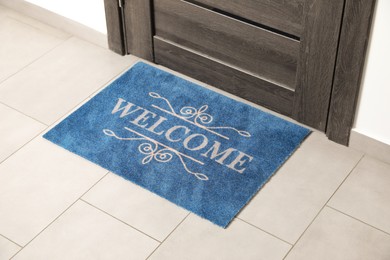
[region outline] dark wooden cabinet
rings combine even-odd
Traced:
[[[325,132],[336,141],[347,145],[354,109],[349,109],[347,117],[335,107],[330,107],[334,101],[335,77],[339,80],[337,69],[341,60],[339,50],[347,50],[351,44],[357,48],[359,55],[364,55],[374,4],[374,0],[232,0],[123,0],[116,11],[106,11],[110,19],[108,28],[112,27],[112,16],[117,16],[121,22],[122,34],[118,36],[118,31],[112,30],[115,35],[108,32],[112,50],[119,50],[116,43],[120,37],[126,53],[130,53],[163,65],[246,99],[293,118],[300,122]],[[335,104],[344,107],[346,102],[355,105],[358,89],[356,81],[353,86],[345,86],[344,94],[351,93],[351,100]],[[360,78],[363,58],[356,70],[356,65],[347,76]],[[344,39],[344,34],[355,35],[353,42]],[[344,120],[341,124],[330,123],[329,118],[333,120]],[[349,24],[354,17],[355,26],[344,27]],[[362,15],[363,19],[357,22],[356,15]],[[352,28],[353,31],[345,32],[345,28]],[[351,8],[356,12],[351,12],[344,8]],[[335,111],[335,117],[329,115]],[[338,90],[344,86],[337,85]]]

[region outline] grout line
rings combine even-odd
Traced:
[[[46,127],[36,135],[34,136],[20,147],[0,162],[1,165],[3,163],[20,150],[37,138],[61,120],[68,114],[91,98],[92,95],[96,95],[99,92],[109,83],[117,78],[136,63],[138,60],[128,65],[121,71],[99,87],[99,88],[95,90],[89,95],[61,116],[55,121],[49,124],[44,123],[4,103],[0,101],[0,103],[42,124]],[[106,176],[110,173],[108,172],[93,185],[74,202],[68,207],[42,230],[35,236],[24,246],[22,246],[10,240],[12,242],[21,247],[21,249],[13,255],[10,259],[14,258],[21,250],[29,244],[45,230],[54,222],[60,217],[82,197],[98,183]],[[2,83],[11,77],[20,72],[33,63],[69,40],[75,36],[71,36],[60,43],[25,66],[19,70],[2,81],[0,81],[0,89]]]
[[[50,25],[42,22],[29,16],[23,15],[10,9],[11,11],[12,12],[7,14],[7,18],[11,19],[28,26],[33,28],[34,29],[50,36],[57,39],[61,40],[65,40],[69,39],[72,35]],[[31,21],[26,21],[22,19],[25,18],[32,20],[32,23],[28,23]],[[49,30],[45,30],[43,27],[47,27],[48,29]],[[59,34],[63,34],[63,37],[59,36]],[[42,27],[39,26],[41,23]]]
[[[257,229],[269,235],[270,235],[275,238],[282,241],[283,242],[287,243],[288,245],[293,246],[293,244],[289,242],[285,241],[287,240],[282,239],[275,235],[259,227],[244,220],[238,217],[235,218]]]
[[[317,218],[322,211],[327,205],[329,202],[348,178],[355,169],[357,166],[365,156],[364,153],[361,157],[350,171],[344,179],[339,185],[329,198],[324,204],[321,209],[320,209],[316,215],[305,229],[303,232],[296,241],[293,246],[287,253],[282,260],[285,260],[286,258],[292,250],[300,240],[313,223]]]
[[[50,126],[57,122],[61,119],[67,114],[69,113],[78,106],[87,100],[87,99],[101,91],[107,84],[114,80],[135,64],[138,60],[138,59],[132,63],[128,66],[127,66],[117,74],[108,80],[108,81],[101,85],[84,99],[79,103],[73,107],[68,111],[64,114],[59,117],[60,118],[53,123],[51,123],[47,124],[15,108],[1,101],[0,100],[0,104],[4,105],[40,123],[46,126]],[[67,38],[62,40],[61,42],[45,52],[41,55],[33,60],[29,63],[24,66],[14,73],[0,81],[0,89],[2,88],[1,84],[22,71],[49,53],[62,45],[66,42],[73,38],[75,38],[79,39],[80,38],[73,36],[75,35],[71,35]],[[101,48],[103,47],[96,45]],[[91,42],[85,41],[89,43]]]
[[[1,101],[0,100],[0,104],[1,104],[21,114],[29,118],[35,120],[33,121],[37,121],[37,122],[42,124],[46,126],[46,127],[49,126],[49,125],[29,115],[5,103]]]
[[[329,199],[327,201],[323,207],[324,208],[329,202],[337,192],[340,188],[345,182],[351,174],[365,157],[365,155],[364,153],[361,157],[351,170],[341,183],[333,193]]]
[[[13,152],[11,154],[1,161],[0,160],[0,164],[2,164],[19,151],[34,140],[43,134],[48,128],[48,127],[47,125],[44,129],[34,136],[20,147],[16,150]]]
[[[45,123],[9,105],[1,101],[0,100],[0,104],[2,104],[38,122],[46,126],[51,126],[55,124],[61,120],[68,114],[70,113],[79,106],[97,94],[101,91],[110,83],[119,77],[126,71],[133,66],[140,60],[134,56],[136,58],[135,61],[130,64],[126,65],[124,69],[120,70],[121,71],[102,84],[96,89],[91,92],[87,97],[83,99],[69,110],[60,116],[59,115],[58,119],[53,122],[49,123]],[[38,60],[64,43],[72,38],[78,38],[74,36],[71,36],[63,41],[34,60],[19,70],[8,77],[1,81],[0,82],[0,90],[1,88],[1,84],[13,76],[22,71],[27,67]]]
[[[374,226],[363,221],[344,212],[333,207],[328,205],[325,206],[327,207],[342,214],[355,220],[372,228],[376,229],[376,230],[381,232],[385,234],[390,236],[390,233]]]
[[[25,65],[21,68],[15,72],[5,78],[1,80],[0,81],[0,89],[2,84],[9,79],[17,74],[21,72],[34,63],[54,50],[62,45],[70,39],[71,38],[68,38],[63,40],[62,41],[48,50],[43,53],[38,57],[32,60],[32,61]]]
[[[14,241],[5,236],[1,234],[0,233],[0,237],[2,237],[11,242],[22,248],[23,246],[20,245]]]
[[[70,205],[60,214],[53,220],[44,228],[37,234],[27,243],[24,245],[22,249],[26,247],[33,241],[50,226],[58,219],[70,208],[77,202],[87,193],[94,187],[105,177],[110,173],[107,170],[106,174],[105,174],[95,183],[86,191],[77,199]],[[21,250],[20,251],[10,258],[10,260],[16,256]]]
[[[96,30],[91,30],[95,32],[92,34],[90,29],[87,34],[89,34],[92,36],[84,38],[82,34],[75,34],[73,30],[65,30],[59,26],[54,26],[46,21],[40,19],[35,16],[31,16],[24,12],[20,12],[12,7],[2,5],[0,0],[0,5],[6,9],[6,17],[17,21],[25,24],[52,36],[61,39],[63,38],[68,39],[72,37],[75,37],[79,39],[94,45],[101,48],[108,50],[108,45],[101,40],[106,36],[104,33],[97,32]],[[37,24],[41,24],[48,27],[48,30],[46,30],[36,25]],[[33,24],[26,22],[23,18],[32,20]],[[101,38],[102,38],[96,41],[90,39],[97,38]],[[87,26],[82,25],[83,28]],[[63,35],[63,37],[58,35]],[[96,43],[99,41],[101,43]],[[69,21],[73,22],[70,19]]]
[[[104,88],[117,79],[128,70],[134,66],[134,65],[140,61],[142,60],[135,56],[128,55],[129,58],[134,58],[134,62],[133,62],[130,64],[125,66],[125,68],[118,73],[118,74],[114,76],[109,80],[103,84],[98,88],[91,93],[91,94],[87,97],[92,98],[102,91]]]
[[[153,250],[145,260],[148,260],[160,247],[177,229],[190,215],[192,213],[188,213],[186,217],[184,217],[184,219],[177,225],[159,245]]]
[[[43,130],[36,135],[34,136],[28,141],[8,156],[1,161],[0,160],[0,164],[4,163],[7,160],[13,155],[28,144],[38,137],[53,126],[60,122],[62,120],[69,114],[78,107],[103,90],[103,88],[113,81],[119,77],[126,71],[137,63],[138,59],[132,63],[127,66],[116,75],[114,76],[104,83],[97,89],[93,91],[93,92],[70,109],[57,118],[58,119],[53,122],[48,124],[36,119],[0,101],[0,104],[2,104],[20,113],[25,116],[30,118],[46,126]],[[22,68],[19,72],[23,70],[25,68]],[[1,80],[0,82],[0,89],[1,87]],[[48,53],[41,55],[43,56],[47,54]],[[64,41],[64,42],[70,39],[70,38]],[[17,72],[12,75],[19,73]],[[28,65],[24,66],[27,67]],[[60,45],[64,43],[59,44]],[[54,49],[58,47],[53,48]]]
[[[105,47],[96,42],[91,41],[85,38],[83,38],[80,36],[73,34],[69,33],[71,37],[71,38],[75,38],[77,39],[93,45],[96,47],[98,47],[104,50],[110,51],[107,44],[107,47]],[[128,55],[123,55],[117,54],[116,55],[122,56],[126,56]],[[94,35],[93,37],[89,37],[91,38],[95,38]],[[60,28],[57,29],[61,30]],[[107,37],[106,40],[108,39]],[[67,33],[66,31],[65,33]],[[114,52],[113,53],[114,55]]]
[[[61,115],[53,122],[48,125],[48,129],[57,124],[63,120],[68,116],[79,108],[85,103],[103,90],[109,84],[118,78],[126,71],[131,67],[135,65],[136,61],[128,66],[127,66],[117,74],[106,81],[97,88],[98,89],[93,90],[91,94],[87,94],[89,95],[83,99],[78,103],[68,110]]]
[[[113,218],[118,221],[135,230],[152,239],[160,244],[162,242],[157,239],[137,228],[116,217],[102,209],[101,209],[98,207],[85,200],[82,198],[79,199],[79,200],[84,202],[85,203],[102,212]]]
[[[17,254],[23,250],[23,248],[20,248],[17,252],[10,257],[10,260],[14,258]]]

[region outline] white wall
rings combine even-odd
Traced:
[[[390,0],[377,0],[376,14],[374,18],[370,44],[368,50],[368,58],[366,62],[365,74],[364,74],[356,118],[354,130],[355,131],[384,143],[390,144],[390,67],[389,63],[390,59]]]
[[[104,8],[104,0],[26,0],[26,1],[46,9],[84,25],[93,29],[99,32],[106,34],[106,26]]]
[[[368,58],[362,83],[362,87],[356,115],[354,131],[361,133],[384,143],[390,144],[390,65],[387,64],[390,59],[390,0],[378,0],[376,13],[373,23],[373,29],[371,37],[371,42],[368,49]],[[104,4],[103,0],[25,0],[27,1],[73,20],[106,34],[106,29],[104,9]]]

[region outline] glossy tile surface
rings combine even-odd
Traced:
[[[280,169],[271,180],[258,194],[242,212],[239,217],[246,221],[271,233],[282,239],[294,244],[300,236],[346,177],[363,155],[340,145],[328,141],[326,137],[317,133],[313,133]]]
[[[286,260],[310,260],[314,259],[319,260],[364,260],[369,259],[382,260],[386,260],[390,259],[390,236],[382,232],[372,228],[362,223],[343,214],[329,208],[325,208],[289,254]]]
[[[64,41],[64,39],[59,38],[54,35],[46,33],[34,27],[12,18],[5,14],[0,15],[0,37],[1,41],[0,46],[0,83],[26,66],[54,48]]]
[[[291,247],[290,245],[275,238],[259,230],[240,220],[236,220],[231,223],[227,229],[223,229],[203,219],[191,214],[175,231],[153,254],[150,259],[206,259],[248,259],[265,260],[282,259]]]
[[[9,156],[16,151],[46,128],[44,124],[40,123],[35,120],[28,117],[0,103],[0,163],[4,160]]]
[[[36,239],[31,244],[16,255],[15,259],[54,259],[58,260],[65,259],[78,259],[82,260],[89,259],[119,259],[145,259],[158,245],[159,243],[124,224],[115,220],[108,215],[85,203],[80,201],[75,204],[64,214],[59,218]]]
[[[110,173],[86,194],[83,199],[110,214],[153,237],[162,242],[189,213],[189,212],[139,186],[136,185],[114,174]]]
[[[390,195],[390,165],[369,157],[365,157],[357,166],[344,184],[339,189],[335,195],[329,203],[329,205],[358,219],[387,232],[390,233],[390,205],[389,201]]]
[[[0,235],[0,259],[9,259],[19,251],[22,248],[5,238]]]
[[[0,165],[0,234],[1,234],[21,245],[25,245],[64,211],[98,181],[107,171],[45,140],[41,137],[38,137]]]
[[[0,250],[0,259],[8,259],[17,253],[15,259],[210,259],[297,259],[301,260],[310,259],[390,259],[390,181],[389,164],[377,159],[371,158],[363,153],[328,141],[323,133],[313,133],[254,198],[227,229],[222,229],[127,181],[43,139],[40,135],[82,104],[140,59],[130,55],[123,57],[4,7],[0,6]],[[246,101],[194,80],[193,81],[242,102]],[[163,68],[180,77],[179,73]],[[376,152],[387,151],[387,147]]]
[[[28,66],[16,75],[0,84],[0,101],[22,112],[47,124],[50,124],[76,106],[85,99],[93,92],[104,85],[136,60],[131,57],[123,57],[100,47],[72,37],[56,48]]]

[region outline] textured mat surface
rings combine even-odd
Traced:
[[[212,91],[141,62],[135,65],[85,104],[45,134],[44,138],[117,174],[225,228],[243,206],[247,203],[294,151],[310,132],[309,130]]]

